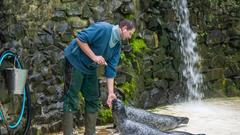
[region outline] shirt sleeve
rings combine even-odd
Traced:
[[[98,34],[100,30],[100,29],[98,26],[97,28],[95,24],[93,24],[88,27],[79,32],[78,31],[77,37],[80,41],[86,43],[90,45],[93,44],[96,39],[97,37],[98,39]]]
[[[108,65],[105,67],[105,77],[109,78],[113,78],[115,77],[117,73],[116,72],[116,68],[118,64],[120,57],[121,49],[119,44],[114,51],[112,56],[107,62]]]

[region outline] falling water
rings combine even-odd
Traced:
[[[188,98],[189,102],[191,100],[201,100],[203,96],[200,89],[201,89],[203,80],[202,74],[200,73],[198,68],[197,65],[200,59],[199,55],[196,51],[197,45],[195,39],[196,41],[197,34],[193,32],[191,28],[190,29],[189,18],[189,11],[187,5],[187,0],[173,0],[173,5],[177,12],[177,16],[179,17],[179,28],[178,26],[179,33],[179,37],[181,41],[181,51],[183,55],[184,61],[184,68],[182,71],[183,76],[185,77],[187,81]]]

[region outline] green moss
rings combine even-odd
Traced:
[[[134,65],[135,74],[136,72],[139,76],[141,70],[139,62],[137,59],[133,59],[133,62],[135,66]]]
[[[112,115],[112,113],[110,109],[108,108],[101,108],[98,112],[98,116],[101,124],[105,124],[113,122]]]
[[[133,58],[136,56],[132,55],[131,55],[130,59],[129,57],[125,57],[127,56],[123,53],[121,53],[120,56],[121,61],[125,64],[130,68],[132,67],[131,63]]]
[[[240,92],[235,83],[230,84],[232,85],[227,86],[226,91],[226,95],[229,96],[239,96],[240,94]]]
[[[205,31],[200,33],[199,32],[199,36],[204,37],[202,38],[207,37],[208,33]]]
[[[132,14],[128,14],[124,15],[124,19],[125,18],[129,20],[134,20],[135,16]]]
[[[133,39],[131,43],[132,49],[133,47],[133,52],[136,53],[140,53],[142,49],[146,49],[147,47],[147,46],[144,40],[142,39]]]
[[[127,99],[129,99],[133,97],[133,94],[136,89],[136,80],[135,82],[134,78],[130,81],[132,82],[127,82],[122,85],[121,87],[126,95]]]
[[[131,45],[133,49],[133,53],[127,53],[125,56],[124,51],[121,55],[122,66],[122,70],[126,72],[129,75],[126,82],[117,86],[118,87],[123,90],[124,93],[126,98],[125,103],[126,103],[130,100],[134,100],[134,96],[133,96],[137,88],[136,79],[137,81],[138,76],[142,70],[141,68],[141,64],[142,58],[137,56],[139,53],[143,54],[148,49],[144,39],[137,37],[138,36],[134,34],[130,42],[130,46]],[[144,52],[143,51],[144,49]]]
[[[123,62],[127,61],[126,55],[123,53],[120,54],[120,58]]]

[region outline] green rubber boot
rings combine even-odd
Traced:
[[[85,131],[84,135],[96,135],[96,127],[97,113],[85,113],[84,117],[85,127]]]
[[[71,112],[64,112],[63,119],[63,134],[66,135],[72,135],[73,133],[73,113]]]

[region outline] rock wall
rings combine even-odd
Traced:
[[[190,26],[197,35],[197,50],[201,58],[199,62],[200,71],[204,77],[203,87],[202,91],[206,97],[239,96],[240,92],[239,77],[240,66],[239,59],[239,32],[240,18],[239,14],[240,2],[233,0],[215,0],[195,1],[189,0],[188,4],[190,15]],[[147,51],[143,57],[144,62],[141,67],[144,71],[138,77],[141,81],[144,85],[139,85],[138,91],[136,92],[137,98],[136,97],[137,102],[140,107],[149,108],[154,107],[161,104],[170,103],[183,100],[187,96],[186,85],[186,78],[184,78],[181,72],[183,62],[178,35],[178,19],[175,14],[177,13],[172,7],[171,1],[150,1],[146,2],[142,1],[142,3],[140,19],[143,24],[143,29],[141,31],[143,37],[151,51]]]
[[[137,26],[137,30],[130,44],[124,44],[120,64],[118,68],[118,76],[116,79],[116,88],[119,93],[123,93],[129,102],[139,107],[148,108],[168,103],[172,103],[183,99],[187,96],[186,91],[186,85],[180,71],[182,63],[179,40],[177,36],[178,18],[170,0],[92,0],[0,0],[0,48],[7,47],[18,54],[23,62],[25,68],[29,69],[29,77],[32,101],[33,113],[33,127],[39,128],[44,132],[60,130],[61,123],[63,88],[62,62],[63,58],[63,50],[67,45],[75,36],[76,32],[89,25],[90,23],[103,20],[112,23],[116,23],[123,18],[134,20]],[[199,1],[189,0],[188,2],[190,13],[190,21],[192,28],[197,34],[198,50],[202,59],[200,62],[201,71],[204,75],[205,97],[220,96],[240,96],[240,3],[236,0],[209,0]],[[101,85],[103,105],[106,99],[106,90],[105,81],[102,75],[102,68],[99,69],[99,78]],[[76,125],[82,124],[82,110],[76,117]]]
[[[213,1],[196,2],[192,2],[190,6],[191,17],[191,21],[195,30],[198,34],[198,44],[200,53],[202,57],[202,71],[205,76],[204,82],[207,87],[205,94],[207,96],[221,96],[225,95],[230,96],[239,96],[239,87],[240,89],[239,80],[240,70],[239,59],[240,29],[240,16],[239,11],[240,5],[239,1],[229,0],[225,1],[221,0],[211,0]]]

